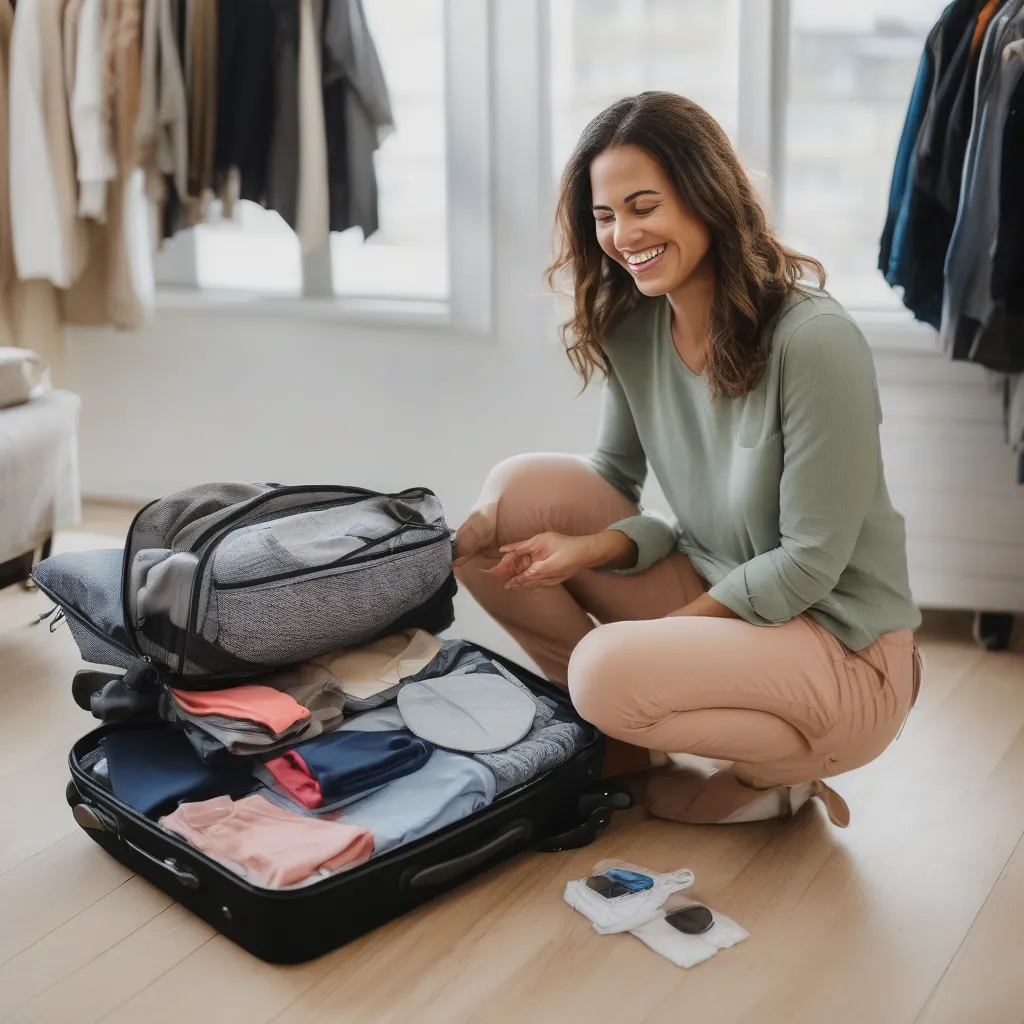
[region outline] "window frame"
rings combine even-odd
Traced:
[[[333,290],[333,271],[330,245],[302,257],[302,293],[297,296],[275,296],[255,291],[201,288],[198,279],[198,240],[193,232],[183,232],[166,242],[156,261],[157,309],[280,316],[390,328],[415,328],[472,336],[488,336],[492,329],[494,241],[491,176],[492,123],[492,4],[476,0],[444,0],[446,177],[449,296],[444,300],[336,296]]]

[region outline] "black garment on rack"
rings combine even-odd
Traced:
[[[265,200],[268,208],[276,211],[294,229],[297,222],[299,161],[299,88],[298,84],[299,34],[299,0],[270,0],[273,18],[272,69],[275,85],[273,101]]]
[[[1024,315],[1024,182],[1021,177],[1024,166],[1024,77],[1022,77],[1012,95],[1003,132],[1000,177],[999,209],[1000,213],[996,245],[993,257],[991,288],[993,299],[1005,302],[1011,311]]]
[[[270,0],[218,0],[218,63],[215,178],[218,187],[222,187],[231,168],[237,168],[240,178],[240,198],[260,202],[265,198],[274,107],[274,52],[275,19]]]

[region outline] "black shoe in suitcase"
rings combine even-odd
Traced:
[[[77,741],[68,758],[71,775],[67,796],[77,822],[105,850],[257,957],[274,963],[295,963],[312,959],[379,926],[510,857],[530,849],[554,851],[587,845],[609,821],[613,810],[629,807],[630,796],[600,783],[605,741],[593,730],[591,742],[559,767],[497,797],[489,806],[429,836],[397,848],[359,866],[303,888],[275,890],[254,886],[120,801],[82,767],[82,760],[110,730],[134,728],[131,724],[105,725]],[[535,692],[553,698],[572,711],[567,693],[510,661],[485,650]]]

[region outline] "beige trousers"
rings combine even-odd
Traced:
[[[836,775],[872,761],[894,740],[916,696],[920,670],[913,636],[909,629],[888,634],[856,654],[806,615],[776,627],[760,627],[738,619],[665,616],[696,598],[707,586],[684,555],[678,552],[644,572],[628,576],[586,570],[560,586],[510,592],[484,570],[497,563],[497,546],[548,531],[577,535],[595,533],[636,512],[636,507],[577,457],[529,454],[504,462],[490,474],[478,505],[459,533],[460,551],[478,552],[457,571],[461,582],[554,681],[567,685],[578,712],[608,736],[640,747],[734,761],[740,774],[756,784],[793,784]]]

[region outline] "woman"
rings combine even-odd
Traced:
[[[877,758],[896,736],[917,694],[919,665],[912,631],[921,622],[908,585],[904,525],[886,490],[879,444],[880,414],[871,351],[852,318],[825,292],[822,266],[782,245],[723,130],[702,108],[676,94],[646,93],[611,105],[587,127],[565,171],[557,207],[562,250],[548,275],[570,274],[575,305],[562,337],[585,385],[598,373],[607,377],[598,449],[589,460],[553,455],[519,456],[496,467],[456,541],[460,580],[554,681],[566,684],[579,713],[609,736],[651,750],[691,754],[698,765],[655,772],[648,786],[650,811],[683,822],[747,821],[790,814],[818,795],[836,824],[848,824],[846,802],[820,780]],[[637,508],[649,461],[677,520],[670,522]],[[732,763],[713,770],[705,758]],[[820,287],[799,283],[808,272]]]

